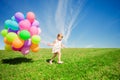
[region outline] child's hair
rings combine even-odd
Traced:
[[[63,35],[60,33],[56,36],[59,37],[63,38]]]

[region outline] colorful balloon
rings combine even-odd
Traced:
[[[5,48],[6,50],[10,50],[19,51],[24,55],[28,54],[30,51],[31,48],[31,51],[35,52],[39,51],[40,47],[39,49],[39,44],[41,39],[39,35],[41,34],[41,29],[39,27],[40,25],[39,20],[38,22],[35,18],[35,14],[33,12],[29,12],[25,15],[22,14],[24,13],[18,12],[16,14],[9,19],[5,21],[4,26],[5,29],[2,30],[1,33],[4,38]]]
[[[31,39],[27,40],[24,42],[24,47],[30,47],[32,43],[31,44]]]
[[[39,47],[35,47],[37,48],[31,49],[33,53],[34,52],[38,52],[40,48]]]
[[[13,17],[12,15],[11,20],[15,21],[16,20],[14,16]]]
[[[35,26],[31,26],[33,27],[30,27],[29,31],[31,35],[31,36],[39,34],[38,33],[38,28]]]
[[[17,34],[12,32],[11,32],[6,35],[6,39],[10,42],[11,42],[16,38],[18,38]]]
[[[21,31],[20,31],[19,35],[21,39],[26,40],[28,40],[30,38],[30,34],[27,30],[23,30]]]
[[[30,47],[23,47],[21,50],[22,54],[25,55],[29,53],[29,51]]]
[[[35,20],[34,21],[32,24],[32,26],[40,27],[38,26],[40,25],[39,21]]]
[[[24,16],[23,13],[19,12],[17,12],[18,13],[14,13],[16,14],[14,15],[16,20],[18,21],[16,22],[21,22],[19,21],[24,20]]]
[[[17,22],[15,21],[11,21],[10,26],[8,26],[10,29],[15,30],[19,30],[19,26]]]
[[[22,47],[20,48],[16,48],[12,46],[12,50],[17,51],[21,51]]]
[[[41,36],[36,35],[32,36],[32,43],[37,44],[39,43],[41,39],[40,37]]]
[[[34,22],[35,18],[35,14],[32,12],[28,12],[27,14],[27,18],[31,23]]]
[[[11,32],[17,33],[19,31],[17,30],[13,30],[9,28],[8,31],[8,33]]]
[[[5,36],[4,41],[4,43],[8,45],[12,45],[12,42],[9,42],[6,38]]]
[[[6,36],[8,32],[7,29],[3,29],[1,32],[2,36],[5,37]]]
[[[24,45],[24,41],[19,38],[18,38],[14,39],[14,41],[12,42],[12,46],[15,48],[20,48]]]
[[[33,49],[39,47],[39,44],[33,44],[32,42],[32,46],[31,44],[30,49]]]
[[[19,22],[19,26],[21,30],[29,30],[29,29],[31,25],[31,23],[27,20],[23,20]]]
[[[5,29],[7,29],[11,26],[11,22],[13,21],[10,20],[6,20],[4,24],[5,24],[4,27],[5,25]]]

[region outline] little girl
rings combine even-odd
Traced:
[[[48,45],[49,46],[53,46],[52,51],[53,55],[54,54],[52,58],[51,58],[49,62],[51,65],[53,60],[58,54],[58,63],[60,64],[64,63],[61,61],[61,48],[65,46],[62,44],[63,35],[62,34],[58,34],[57,37],[57,38],[54,42],[50,44],[49,42]]]

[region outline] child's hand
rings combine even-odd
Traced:
[[[51,44],[49,43],[46,44],[49,46],[51,46]]]

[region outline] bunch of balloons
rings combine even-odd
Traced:
[[[40,36],[38,36],[42,33],[41,32],[39,21],[36,20],[35,15],[33,12],[28,12],[25,17],[24,14],[20,12],[16,12],[18,13],[15,13],[15,15],[11,17],[12,18],[5,21],[5,29],[2,30],[1,33],[4,38],[5,48],[6,50],[10,50],[19,51],[24,55],[28,54],[30,51],[30,50],[34,52],[40,51],[39,50],[39,44],[41,40]]]

